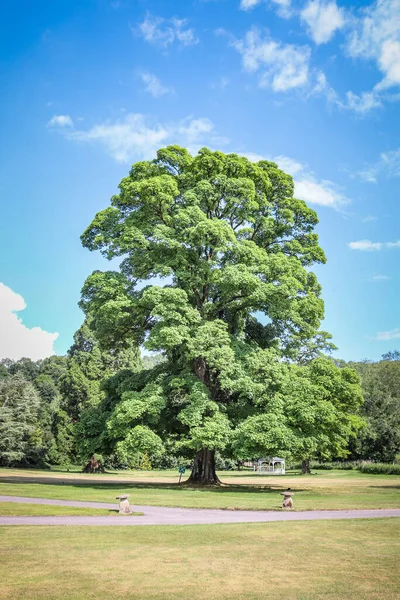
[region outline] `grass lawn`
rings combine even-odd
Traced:
[[[295,494],[295,510],[332,509],[390,508],[400,508],[400,477],[396,476],[363,474],[355,471],[321,471],[317,474],[305,475],[290,473],[285,476],[260,476],[248,471],[219,473],[224,485],[218,488],[206,489],[191,488],[184,485],[177,485],[178,474],[174,471],[128,472],[106,475],[86,475],[79,473],[66,473],[45,471],[0,469],[0,495],[12,495],[86,501],[114,502],[116,496],[123,492],[129,493],[131,504],[174,506],[204,508],[280,509],[281,497],[278,492],[290,486]]]
[[[339,521],[170,527],[111,528],[91,527],[0,527],[0,600],[109,600],[125,598],[141,600],[294,600],[383,600],[399,598],[400,580],[399,560],[400,519]]]
[[[36,504],[0,502],[0,516],[107,516],[111,515],[114,516],[118,515],[117,508],[115,511],[106,509],[88,508],[67,507]],[[139,515],[144,513],[135,512],[133,515]]]

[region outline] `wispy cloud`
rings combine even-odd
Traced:
[[[141,36],[149,43],[163,47],[167,47],[173,43],[177,43],[184,46],[190,46],[198,43],[198,39],[193,28],[188,27],[188,19],[180,19],[175,17],[168,19],[147,14],[144,20],[138,25],[138,29],[132,31],[138,31]]]
[[[329,42],[337,30],[341,29],[345,23],[344,10],[338,7],[335,1],[314,0],[310,0],[302,10],[300,14],[301,20],[306,23],[310,37],[312,38],[317,45]]]
[[[400,240],[395,242],[373,242],[367,239],[363,240],[348,243],[349,248],[353,250],[366,251],[379,251],[386,248],[388,249],[395,248],[400,248]]]
[[[394,177],[400,177],[400,149],[397,149],[381,153],[379,159],[374,163],[357,172],[356,175],[361,181],[369,183],[377,183],[379,176]]]
[[[160,146],[177,143],[195,151],[201,146],[205,144],[212,146],[222,145],[228,141],[216,133],[213,123],[208,118],[197,118],[189,117],[178,122],[162,123],[152,120],[142,114],[129,113],[119,120],[102,122],[86,130],[63,131],[66,138],[73,141],[93,144],[103,147],[117,162],[128,162],[136,158],[151,158]]]
[[[396,177],[400,176],[400,149],[395,150],[387,152],[381,154],[381,163],[383,168],[389,176],[393,176]]]
[[[140,73],[140,77],[142,81],[145,85],[145,90],[154,97],[156,98],[164,95],[174,93],[173,89],[163,85],[159,78],[155,75],[148,72],[143,72],[145,73]]]
[[[375,339],[379,341],[388,341],[400,338],[400,331],[399,327],[389,331],[386,331],[378,332]]]
[[[240,9],[246,11],[252,10],[254,8],[258,5],[263,4],[271,4],[276,6],[278,14],[282,17],[286,18],[290,16],[291,12],[290,8],[291,6],[291,0],[270,0],[270,2],[267,0],[241,0],[240,5]]]
[[[72,127],[74,123],[73,122],[72,118],[68,115],[54,115],[47,124],[51,127]]]
[[[353,21],[353,27],[346,50],[350,56],[374,61],[377,67],[381,71],[383,78],[376,86],[377,91],[400,85],[400,0],[377,0],[363,11],[362,17]]]
[[[240,5],[240,9],[245,11],[253,9],[256,6],[262,2],[264,1],[262,0],[241,0]]]
[[[359,94],[356,94],[349,90],[346,94],[346,98],[347,102],[343,104],[343,108],[347,108],[354,111],[358,113],[366,113],[375,108],[382,106],[382,103],[380,97],[374,91],[370,92],[363,92]]]
[[[374,275],[371,277],[371,281],[376,282],[381,282],[386,281],[391,279],[391,277],[381,274],[376,274],[378,275]]]
[[[241,55],[243,67],[248,72],[258,74],[258,87],[270,87],[276,92],[283,92],[296,88],[300,88],[306,85],[309,79],[309,65],[311,49],[307,46],[300,46],[288,44],[273,40],[268,34],[262,35],[258,29],[253,28],[245,34],[243,39],[231,41],[232,45]]]

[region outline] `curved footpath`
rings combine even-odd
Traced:
[[[323,520],[340,519],[400,517],[400,509],[331,510],[301,511],[295,512],[228,510],[175,508],[154,506],[140,506],[136,505],[131,505],[135,511],[145,513],[141,516],[54,516],[0,516],[0,525],[61,525],[84,526],[127,526],[150,525],[180,525],[261,522],[292,521]],[[60,500],[11,496],[0,496],[0,502],[10,502],[23,503],[117,510],[119,505],[104,503]]]

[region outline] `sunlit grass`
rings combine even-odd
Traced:
[[[6,600],[111,600],[125,598],[140,600],[279,600],[285,598],[292,600],[382,600],[398,598],[400,586],[399,555],[400,519],[379,519],[375,520],[333,521],[200,526],[120,528],[82,527],[0,527],[0,598]]]
[[[0,495],[12,495],[71,500],[114,502],[116,497],[122,492],[129,492],[131,504],[191,507],[196,508],[231,508],[279,510],[281,503],[280,491],[290,486],[294,492],[295,510],[329,509],[400,508],[400,478],[395,476],[366,475],[353,471],[324,471],[311,475],[290,474],[285,476],[259,476],[251,472],[223,472],[219,474],[224,484],[220,487],[208,489],[191,488],[184,484],[179,486],[177,482],[177,475],[176,471],[125,472],[107,475],[85,475],[78,473],[62,473],[0,469]]]

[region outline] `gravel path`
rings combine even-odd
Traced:
[[[63,516],[30,516],[0,517],[0,525],[62,525],[85,526],[121,526],[144,525],[180,525],[203,524],[261,522],[294,521],[367,518],[400,517],[400,509],[329,510],[323,511],[301,511],[297,512],[228,510],[176,508],[153,506],[141,506],[134,504],[133,509],[138,512],[144,512],[143,516]],[[10,502],[107,509],[118,509],[118,504],[60,500],[11,496],[0,496],[0,502]]]

